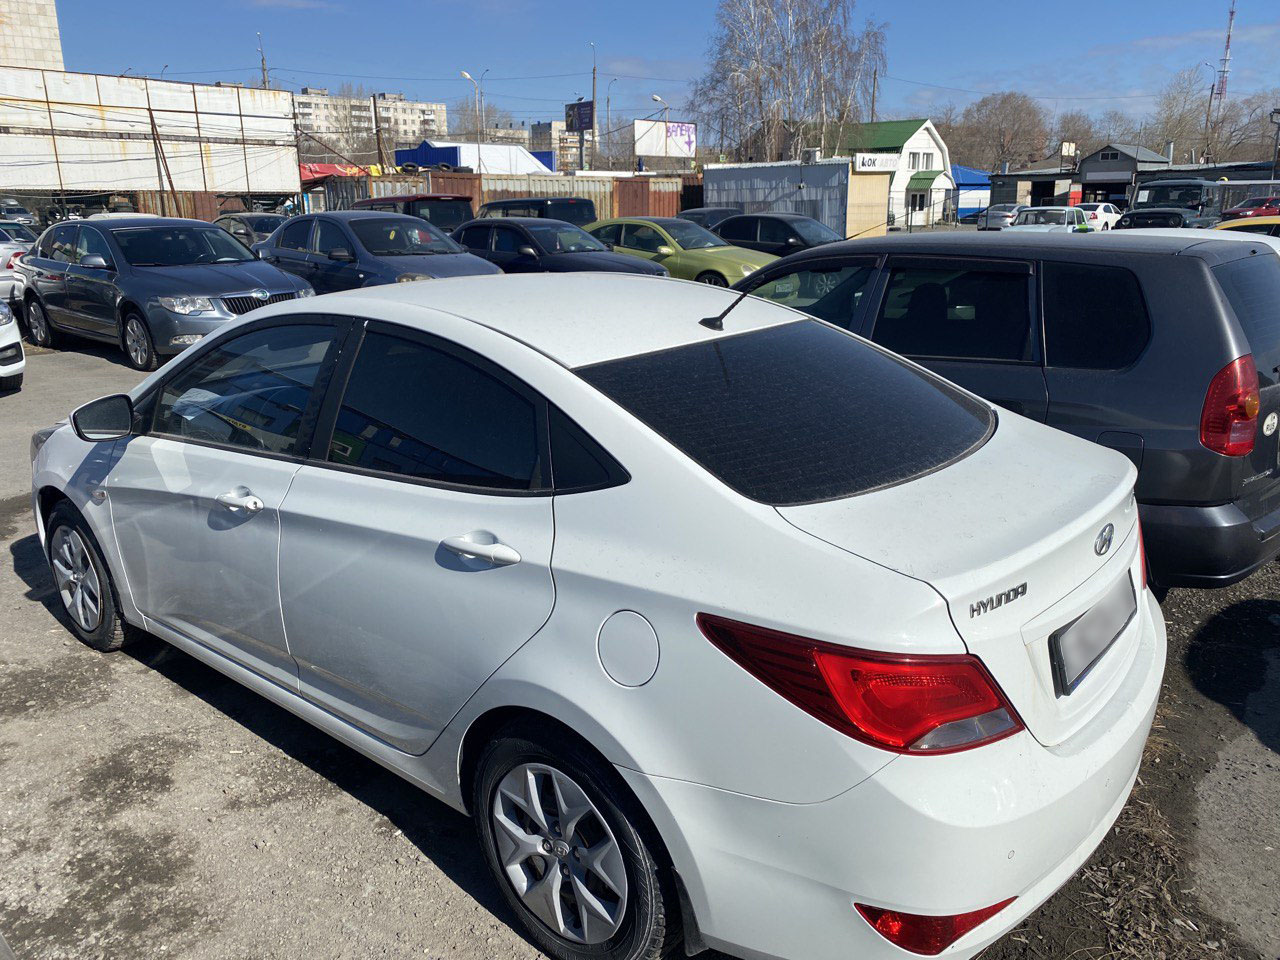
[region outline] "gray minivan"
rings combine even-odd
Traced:
[[[740,281],[737,287],[844,327],[920,363],[1005,408],[1115,449],[1128,456],[1140,470],[1136,490],[1153,582],[1160,586],[1224,586],[1239,580],[1280,555],[1280,258],[1267,245],[1214,239],[1212,233],[1188,231],[1184,237],[1096,234],[1086,243],[1071,235],[966,234],[897,236],[841,242],[790,256]]]

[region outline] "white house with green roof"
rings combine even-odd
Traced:
[[[841,149],[852,155],[861,169],[893,163],[893,174],[889,190],[888,215],[894,226],[905,229],[909,221],[913,226],[928,225],[942,218],[948,192],[955,189],[948,149],[939,132],[928,118],[868,122],[851,128],[841,140]]]

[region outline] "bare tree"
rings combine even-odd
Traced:
[[[1054,122],[1050,146],[1059,151],[1064,142],[1076,143],[1079,157],[1085,156],[1104,145],[1100,138],[1097,122],[1088,114],[1082,111],[1069,111],[1058,115]]]
[[[855,0],[720,0],[716,29],[709,48],[707,72],[696,82],[686,109],[701,122],[704,139],[756,159],[797,158],[803,146],[833,149],[842,131],[867,117],[874,71],[886,68],[884,24],[867,21],[859,26],[854,21]]]
[[[1021,93],[1005,92],[989,95],[967,106],[950,127],[950,136],[944,135],[954,161],[994,172],[1005,161],[1016,166],[1040,159],[1046,155],[1049,138],[1044,110],[1036,101]]]
[[[464,97],[449,108],[450,138],[467,141],[474,140],[477,128],[477,118],[475,97]],[[496,127],[508,127],[514,122],[510,112],[494,105],[481,102],[483,126],[481,130]]]

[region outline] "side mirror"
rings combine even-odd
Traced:
[[[802,246],[802,242],[798,236],[789,236],[786,241],[787,246],[797,247]]]
[[[518,248],[517,253],[524,257],[536,258],[538,255],[536,250],[531,245],[523,245]]]
[[[350,262],[355,259],[350,250],[341,247],[331,249],[328,254],[329,260],[344,262]]]
[[[655,252],[662,256],[669,256],[674,254],[674,249],[668,245],[660,245]]]
[[[125,393],[100,398],[83,405],[72,412],[70,420],[74,431],[79,438],[87,442],[98,442],[116,440],[131,435],[133,427],[133,402]]]
[[[102,256],[94,254],[90,254],[80,259],[79,265],[87,269],[104,270],[109,269],[107,262]]]

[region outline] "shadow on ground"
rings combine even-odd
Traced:
[[[1280,666],[1280,599],[1252,598],[1234,604],[1214,614],[1190,640],[1186,655],[1186,667],[1196,690],[1229,709],[1236,719],[1251,729],[1263,744],[1280,754],[1280,676],[1274,675]],[[1253,695],[1265,690],[1266,694],[1260,698]]]

